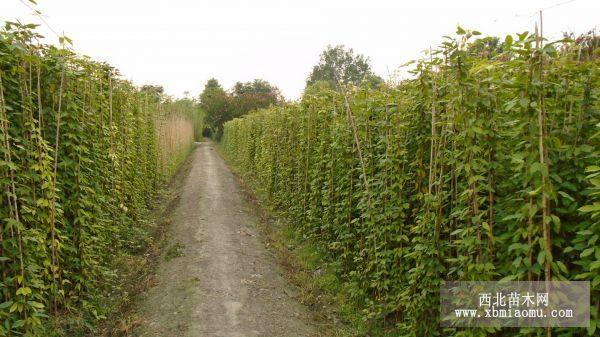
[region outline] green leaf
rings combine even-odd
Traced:
[[[581,259],[582,258],[589,256],[594,252],[595,248],[596,247],[590,247],[592,248],[588,248],[583,251],[580,255]]]
[[[568,273],[568,270],[565,264],[561,261],[556,261],[556,265],[558,266],[560,270],[566,274]]]
[[[580,235],[591,235],[595,233],[591,230],[587,229],[586,230],[578,231],[577,234]]]
[[[568,193],[561,191],[556,192],[561,195],[563,197],[571,201],[571,202],[575,202],[575,199],[571,197]]]
[[[556,227],[556,228],[560,229],[561,222],[559,217],[555,215],[551,215],[551,218],[552,222]]]
[[[596,330],[597,326],[597,321],[592,319],[590,319],[590,325],[587,329],[588,334],[589,336],[593,336]]]
[[[540,251],[537,257],[537,262],[541,265],[543,265],[545,261],[546,256],[546,252],[543,250],[541,251]]]
[[[542,188],[541,186],[536,189],[528,192],[529,197],[530,196],[534,196],[539,194]]]
[[[506,276],[499,280],[500,282],[511,281],[515,280],[517,277],[517,275],[510,275]]]
[[[600,211],[600,202],[597,202],[591,205],[586,205],[578,209],[579,211],[584,213],[595,212]]]
[[[453,235],[451,236],[459,234],[464,230],[460,228],[458,229],[457,229],[450,233],[450,235]]]
[[[14,322],[12,326],[13,329],[22,327],[24,326],[26,321],[24,320],[18,320]]]
[[[45,307],[44,304],[40,303],[41,302],[32,301],[28,301],[29,306],[33,307],[37,309],[43,309]]]
[[[596,172],[600,171],[600,166],[594,165],[586,167],[585,172],[588,173]]]
[[[21,287],[16,291],[16,295],[21,295],[26,296],[31,294],[32,292],[30,288],[28,287]]]

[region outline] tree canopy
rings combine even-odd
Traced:
[[[215,128],[219,128],[226,121],[232,119],[229,107],[229,96],[216,79],[213,78],[208,80],[203,91],[200,95],[200,103],[205,112],[205,121],[208,126]]]
[[[267,81],[259,79],[255,79],[254,81],[242,83],[243,82],[237,82],[234,86],[231,95],[231,112],[234,117],[238,117],[246,114],[251,111],[268,107],[282,101],[283,100],[278,88],[272,85]]]
[[[234,118],[242,116],[254,110],[271,106],[283,102],[283,98],[278,88],[265,80],[257,79],[247,82],[237,82],[229,93],[219,83],[215,78],[208,80],[203,91],[200,95],[200,103],[205,112],[205,123],[216,133],[216,137],[219,138],[222,131],[222,127],[225,122]]]
[[[355,54],[352,48],[347,49],[342,45],[338,45],[334,47],[329,46],[321,53],[319,62],[313,68],[307,79],[306,86],[310,86],[319,81],[324,81],[328,82],[331,88],[339,88],[338,82],[345,85],[349,84],[353,84],[357,85],[365,79],[369,80],[372,84],[379,84],[384,81],[372,72],[369,62],[369,58],[361,54]]]

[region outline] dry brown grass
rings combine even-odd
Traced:
[[[194,122],[187,116],[180,113],[173,113],[156,120],[156,126],[158,131],[157,136],[157,140],[160,151],[160,162],[163,169],[163,174],[169,175],[174,168],[178,166],[179,162],[183,159],[185,155],[194,141]]]

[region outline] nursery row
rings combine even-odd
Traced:
[[[79,56],[67,49],[41,44],[33,26],[8,22],[0,34],[0,115],[1,127],[0,190],[0,337],[34,330],[50,315],[66,312],[96,314],[94,299],[110,290],[114,274],[113,261],[124,251],[134,251],[141,243],[133,238],[143,229],[145,218],[160,187],[189,151],[199,119],[195,104],[189,100],[171,101],[155,87],[150,86],[140,89],[119,78],[117,71],[108,65]]]
[[[544,329],[520,328],[460,330],[439,328],[439,288],[442,280],[587,280],[591,282],[591,325],[589,329],[555,329],[561,336],[594,335],[600,322],[600,145],[600,82],[599,39],[593,35],[549,43],[536,34],[524,33],[504,38],[478,38],[479,32],[459,30],[456,38],[449,37],[426,57],[410,64],[413,77],[394,85],[329,88],[324,82],[308,87],[299,103],[261,110],[226,123],[221,148],[228,160],[270,205],[279,210],[303,236],[320,244],[330,254],[332,265],[369,322],[393,328],[400,336],[536,336],[547,335]]]

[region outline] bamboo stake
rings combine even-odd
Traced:
[[[432,192],[432,187],[434,179],[435,173],[435,150],[434,150],[436,142],[437,137],[436,130],[436,89],[435,82],[433,79],[433,69],[431,69],[430,72],[432,87],[431,125],[431,138],[430,155],[429,176],[428,193],[431,194]],[[433,66],[433,62],[432,51],[431,46],[429,50],[430,54],[430,62],[432,68]]]
[[[538,110],[538,126],[539,152],[540,162],[544,167],[548,167],[547,156],[547,149],[545,145],[546,132],[545,131],[546,119],[545,100],[543,92],[539,91],[538,96],[540,107]],[[542,174],[542,188],[543,224],[545,247],[547,254],[551,254],[551,234],[549,224],[547,220],[550,216],[550,210],[549,199],[547,195],[547,187],[546,189],[547,180],[546,176]],[[542,13],[540,10],[540,34],[538,39],[539,43],[539,79],[543,86],[543,59],[542,55],[543,39]],[[545,265],[546,279],[551,281],[551,267],[548,257],[545,260]]]
[[[354,140],[356,144],[360,163],[361,165],[361,169],[366,191],[370,200],[369,184],[367,178],[365,164],[362,153],[362,151],[357,129],[352,111],[350,107],[348,96],[345,88],[338,79],[338,84],[342,90],[347,116],[350,122],[353,134]],[[337,81],[337,75],[336,78]]]
[[[37,68],[37,92],[38,114],[38,118],[39,128],[40,134],[42,138],[44,137],[43,132],[44,125],[43,120],[42,100],[41,95],[41,72],[40,67],[41,69],[41,63]]]
[[[114,151],[113,127],[113,101],[112,78],[112,72],[108,74],[109,86],[109,128],[110,146],[110,150],[109,155],[111,163],[111,185],[112,191],[114,194],[115,184],[115,180],[114,176],[115,174]]]
[[[52,191],[51,210],[50,219],[51,241],[52,271],[53,282],[56,287],[57,276],[57,272],[59,268],[56,237],[56,196],[57,172],[59,148],[61,116],[62,104],[62,98],[64,82],[64,68],[61,72],[59,89],[58,108],[56,114],[56,123],[55,144],[54,153],[53,172]],[[56,298],[55,295],[53,299],[54,311],[57,312],[57,305]]]
[[[542,10],[539,13],[540,24],[536,44],[538,48],[538,71],[539,80],[541,84],[541,88],[538,92],[538,98],[540,106],[538,110],[538,128],[539,150],[539,156],[540,164],[549,171],[545,145],[546,132],[545,128],[546,122],[546,116],[543,80],[543,21]],[[545,272],[546,290],[549,290],[550,285],[549,282],[552,279],[550,258],[552,245],[551,239],[550,218],[550,208],[547,187],[547,180],[546,175],[542,172],[542,221],[545,255]],[[546,330],[548,337],[552,337],[552,330],[549,326]]]
[[[12,157],[10,149],[8,122],[8,116],[6,111],[6,107],[1,72],[0,74],[0,100],[2,125],[4,143],[5,149],[6,147],[5,159],[9,164],[9,172],[11,193],[9,193],[12,198],[12,202],[9,202],[11,211],[15,217],[15,219],[19,225],[16,226],[16,230],[18,243],[19,256],[20,274],[24,283],[25,278],[25,273],[23,253],[23,243],[20,229],[20,217],[17,199],[14,170],[12,167]]]
[[[303,204],[303,214],[306,219],[306,211],[307,203],[306,198],[308,187],[308,174],[310,150],[310,140],[311,120],[312,112],[313,111],[309,110],[307,120],[307,125],[306,129],[307,137],[307,142],[306,157],[304,171],[304,181]]]

